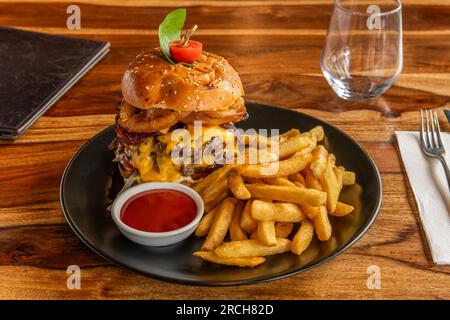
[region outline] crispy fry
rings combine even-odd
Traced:
[[[334,212],[336,208],[336,204],[338,200],[340,191],[340,187],[337,181],[336,175],[333,170],[332,163],[333,162],[329,157],[328,161],[327,166],[322,176],[319,180],[321,184],[323,189],[327,195],[327,208],[330,213]]]
[[[232,200],[231,202],[228,197],[222,203],[219,208],[218,208],[208,234],[202,246],[202,250],[211,251],[222,243],[225,237],[231,222],[235,207]]]
[[[276,162],[260,164],[248,165],[242,168],[240,174],[243,176],[247,177],[264,178],[280,176],[287,176],[298,172],[304,169],[310,162],[312,158],[312,154],[305,154],[305,155]]]
[[[330,213],[330,215],[342,217],[340,216],[344,216],[348,214],[354,210],[354,207],[352,206],[338,201],[336,206],[336,210],[334,212]]]
[[[274,177],[272,178],[265,178],[264,181],[265,182],[269,184],[275,185],[288,186],[296,186],[294,183],[285,178],[278,177]]]
[[[292,252],[298,255],[302,254],[308,247],[310,244],[313,238],[314,234],[314,227],[313,223],[309,220],[304,220],[301,224],[301,225],[292,242],[291,249]]]
[[[208,203],[205,203],[205,212],[209,212],[210,211],[219,205],[228,195],[228,189],[218,196],[213,200]]]
[[[232,166],[223,166],[207,176],[198,182],[193,188],[195,190],[199,193],[202,194],[203,190],[212,185],[216,180],[220,180],[224,178],[232,168]]]
[[[242,213],[240,224],[241,227],[245,232],[250,233],[257,229],[258,221],[252,217],[251,213],[251,209],[253,200],[249,199],[246,203],[244,210]]]
[[[298,173],[296,173],[294,174],[289,176],[289,180],[290,180],[294,182],[300,182],[304,187],[306,186],[306,182],[302,174]]]
[[[231,222],[229,231],[231,240],[244,240],[248,239],[247,235],[243,230],[240,225],[241,218],[245,205],[243,201],[239,201],[235,206],[235,210],[233,214],[233,217]]]
[[[310,168],[316,178],[318,178],[322,177],[327,165],[327,158],[328,152],[323,145],[318,145],[312,152],[312,156],[313,156],[311,161]]]
[[[334,175],[335,173],[337,183],[339,187],[339,190],[342,190],[343,184],[343,180],[344,168],[342,167],[334,167],[333,169]]]
[[[251,209],[252,217],[257,220],[262,221],[292,222],[299,222],[305,219],[306,217],[305,215],[297,204],[284,202],[273,203],[271,202],[259,200],[254,200]]]
[[[203,216],[198,225],[195,231],[195,235],[199,237],[207,235],[214,220],[218,207],[217,207],[212,210],[208,212]]]
[[[280,142],[279,147],[279,158],[281,159],[289,156],[313,144],[315,144],[315,140],[311,134],[307,133],[303,133],[303,134],[298,135],[288,139],[282,142]]]
[[[290,202],[300,204],[308,204],[314,206],[320,206],[325,204],[327,196],[325,192],[322,192],[314,189],[302,188],[290,186],[279,186],[264,184],[247,184],[246,187],[250,192],[253,198],[269,200],[273,200],[286,202]]]
[[[314,135],[317,141],[319,142],[323,140],[325,135],[324,132],[323,127],[321,126],[317,126],[313,128],[309,131],[309,132]]]
[[[356,176],[354,172],[348,171],[344,171],[343,176],[343,185],[351,185],[355,184],[356,178]]]
[[[193,255],[201,258],[204,260],[215,263],[220,264],[236,266],[243,267],[254,267],[261,264],[265,261],[265,257],[231,257],[225,258],[227,257],[221,257],[210,251],[196,251]]]
[[[269,246],[276,245],[277,242],[275,230],[275,222],[273,221],[260,221],[257,228],[257,237],[260,242],[264,244]]]
[[[301,207],[303,211],[309,219],[313,219],[316,217],[320,210],[320,207],[316,207],[308,205],[301,205]]]
[[[254,240],[258,240],[259,241],[257,232],[257,228],[251,233],[250,238],[250,239]]]
[[[323,189],[319,181],[313,174],[310,168],[306,168],[303,172],[305,175],[305,180],[307,188],[310,188],[322,191]]]
[[[238,199],[245,200],[250,198],[251,197],[250,193],[247,188],[246,188],[242,178],[237,172],[233,171],[233,173],[230,177],[230,189],[234,196]]]
[[[247,183],[253,184],[254,183],[264,183],[263,179],[248,177],[243,177],[244,181]]]
[[[329,222],[327,210],[325,206],[321,206],[319,212],[313,221],[314,225],[315,231],[319,240],[322,241],[327,241],[331,236],[332,230],[330,222]]]
[[[227,179],[224,178],[217,181],[210,186],[201,193],[204,203],[209,204],[209,203],[217,201],[217,198],[221,196],[224,192],[226,192],[228,188],[228,184]]]
[[[291,234],[294,224],[289,222],[277,222],[275,225],[275,233],[277,238],[289,238],[287,237]]]
[[[307,204],[300,204],[300,207],[309,219],[314,219],[314,218],[317,214],[319,211],[319,207],[312,206]],[[295,183],[298,187],[303,188],[307,188],[301,183],[296,181]]]
[[[280,142],[281,142],[301,134],[300,130],[296,129],[290,129],[290,130],[284,133],[279,136]]]
[[[272,246],[267,246],[263,244],[256,240],[251,240],[233,241],[225,243],[220,246],[216,248],[214,252],[219,256],[224,257],[254,257],[271,255],[289,251],[291,246],[291,241],[287,239],[277,238],[276,244]]]

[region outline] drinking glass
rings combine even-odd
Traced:
[[[390,87],[401,71],[403,63],[401,2],[397,0],[335,0],[335,5],[325,42],[321,56],[321,69],[327,81],[338,96],[344,99],[364,101],[380,95]]]

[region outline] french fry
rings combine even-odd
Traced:
[[[326,193],[314,189],[306,188],[302,188],[290,186],[280,186],[264,184],[246,184],[247,189],[249,190],[253,198],[278,201],[289,202],[299,204],[308,204],[314,206],[320,206],[325,204],[327,197]]]
[[[257,229],[258,221],[252,217],[251,213],[251,209],[253,200],[249,199],[246,203],[246,204],[242,213],[240,224],[241,227],[245,232],[250,233]]]
[[[227,190],[218,196],[213,200],[208,203],[205,203],[205,212],[209,212],[210,211],[219,205],[224,199],[228,197],[228,190]]]
[[[260,221],[257,228],[257,237],[260,242],[264,244],[269,246],[276,245],[277,243],[276,235],[275,230],[275,222],[273,221]]]
[[[315,144],[315,140],[311,134],[309,133],[304,133],[299,135],[298,135],[279,143],[279,158],[281,159],[289,156],[313,144]]]
[[[201,194],[204,190],[215,182],[224,178],[232,168],[232,166],[223,166],[212,173],[205,177],[196,184],[193,188],[196,191]]]
[[[207,235],[214,220],[218,207],[217,207],[212,210],[208,212],[203,216],[198,225],[195,231],[195,235],[199,237]]]
[[[250,165],[244,166],[241,170],[240,174],[245,177],[264,178],[280,176],[287,176],[298,172],[304,169],[310,162],[312,158],[312,154],[304,154],[304,155],[297,157],[284,160],[277,162]]]
[[[317,126],[313,128],[309,131],[315,137],[318,142],[322,141],[324,138],[325,134],[322,126]]]
[[[316,178],[318,178],[322,177],[327,165],[327,158],[328,152],[323,145],[318,145],[312,152],[312,159],[311,161],[310,168],[313,174]]]
[[[298,222],[303,221],[306,217],[298,205],[293,203],[281,202],[275,203],[259,200],[254,200],[251,207],[251,213],[253,218],[259,221],[266,221],[289,222]]]
[[[275,177],[271,178],[265,178],[264,181],[265,182],[269,184],[275,185],[288,186],[296,186],[295,183],[292,182],[285,178],[278,177]]]
[[[263,244],[256,240],[249,240],[235,241],[227,242],[216,248],[214,252],[219,256],[224,257],[257,257],[271,255],[289,251],[291,246],[291,241],[287,239],[277,238],[276,244],[272,246],[267,246]]]
[[[288,238],[288,237],[291,233],[294,226],[294,224],[289,222],[277,222],[275,225],[275,233],[277,238]]]
[[[331,237],[332,229],[330,222],[329,222],[327,210],[325,206],[320,207],[320,208],[319,212],[313,221],[315,231],[319,240],[322,241],[326,241]]]
[[[237,172],[233,171],[233,173],[230,177],[230,189],[233,194],[237,199],[246,200],[250,198],[251,196],[250,192],[248,190],[245,186],[244,182],[242,178]]]
[[[292,241],[291,248],[291,252],[298,255],[302,254],[308,247],[310,244],[313,238],[314,234],[314,227],[313,223],[309,220],[304,220],[301,224],[301,225],[299,229],[294,237]]]
[[[343,185],[351,185],[355,184],[356,178],[356,176],[354,172],[348,171],[344,171],[343,176]]]
[[[318,179],[315,177],[310,168],[306,168],[306,169],[302,171],[304,172],[305,176],[306,187],[309,188],[315,189],[320,191],[324,190],[323,189]]]
[[[313,219],[316,217],[320,210],[320,207],[316,207],[308,205],[301,205],[301,207],[303,211],[309,219]]]
[[[228,197],[227,199],[225,199],[217,210],[214,219],[207,236],[203,244],[201,249],[204,251],[211,251],[222,243],[226,235],[231,222],[235,207],[232,201],[230,201]]]
[[[250,238],[252,240],[258,240],[259,242],[257,231],[257,229],[256,229],[251,233]]]
[[[296,173],[289,176],[289,180],[293,182],[300,182],[305,188],[306,186],[306,182],[302,174],[298,173]]]
[[[336,180],[340,190],[342,190],[343,184],[343,180],[344,168],[342,167],[335,167],[334,166],[333,171],[336,177]]]
[[[242,229],[240,225],[241,217],[245,206],[243,201],[239,201],[235,206],[235,208],[229,230],[231,240],[244,240],[248,239],[247,235],[246,234]]]
[[[314,219],[314,218],[317,214],[319,211],[319,207],[312,206],[307,204],[300,204],[300,207],[309,219]],[[296,181],[295,183],[298,187],[303,188],[307,188],[301,183]]]
[[[252,184],[255,183],[264,183],[264,181],[262,179],[249,177],[243,177],[245,182],[248,183]]]
[[[330,215],[341,217],[346,215],[350,213],[354,210],[354,207],[352,206],[338,201],[334,212],[330,213]]]
[[[282,142],[286,140],[301,134],[300,130],[294,128],[284,133],[279,136],[280,142]]]
[[[220,197],[228,188],[228,183],[227,179],[224,178],[217,181],[203,191],[202,196],[204,203],[208,204],[208,203],[216,201],[218,197]]]
[[[337,180],[335,173],[334,173],[332,164],[333,162],[332,158],[329,156],[327,166],[322,176],[319,180],[321,184],[323,189],[327,194],[327,207],[328,211],[332,213],[336,208],[336,204],[338,200],[340,191],[340,187]]]
[[[261,264],[265,261],[265,257],[238,257],[240,258],[232,257],[221,257],[210,251],[196,251],[193,255],[201,258],[207,261],[219,264],[235,266],[244,267],[254,267]]]

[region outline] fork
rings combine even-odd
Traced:
[[[420,137],[421,147],[424,154],[430,157],[438,159],[441,163],[444,169],[446,176],[449,189],[450,191],[450,171],[446,162],[445,157],[445,151],[443,143],[442,144],[441,134],[438,117],[436,111],[426,110],[425,109],[425,113],[422,109],[420,112],[421,118],[421,130]]]

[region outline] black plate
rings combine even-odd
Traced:
[[[185,284],[202,285],[235,285],[250,284],[283,278],[309,269],[331,259],[351,246],[366,232],[375,219],[381,204],[382,189],[380,176],[377,168],[370,156],[350,137],[338,129],[322,121],[304,114],[285,109],[253,103],[247,103],[247,108],[250,115],[250,119],[238,125],[245,129],[249,128],[280,129],[280,133],[294,127],[306,131],[317,125],[323,125],[327,138],[324,145],[336,155],[338,164],[356,172],[358,184],[350,187],[345,187],[341,195],[341,201],[352,204],[355,208],[354,212],[344,217],[331,219],[333,230],[332,238],[326,242],[320,242],[315,238],[308,249],[300,256],[288,253],[268,257],[265,263],[255,268],[242,268],[217,265],[204,261],[191,255],[200,247],[202,241],[193,236],[182,242],[171,246],[156,248],[142,246],[134,243],[122,236],[112,220],[107,209],[107,186],[115,170],[115,164],[112,163],[113,153],[106,148],[115,136],[112,126],[102,131],[85,144],[70,161],[63,175],[61,183],[61,202],[64,214],[69,224],[77,236],[90,248],[98,254],[114,263],[140,273],[156,278]]]

